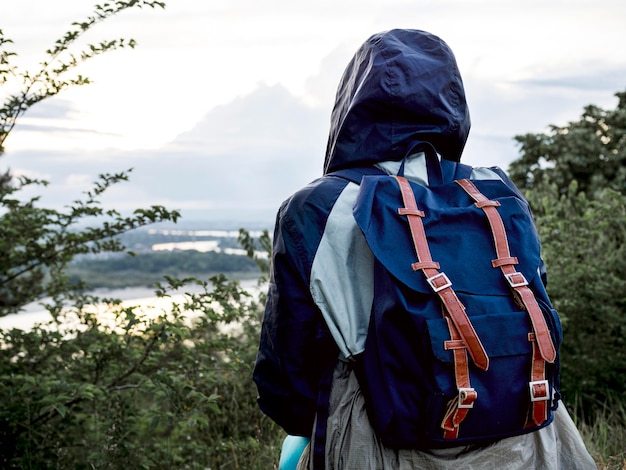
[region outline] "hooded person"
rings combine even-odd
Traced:
[[[364,399],[352,363],[364,350],[374,295],[374,258],[351,212],[360,186],[334,172],[353,169],[397,174],[400,170],[408,180],[428,187],[432,157],[458,163],[470,131],[470,119],[461,77],[452,51],[440,38],[420,30],[392,30],[371,36],[358,50],[343,73],[337,92],[322,176],[288,198],[278,210],[274,235],[270,282],[257,359],[253,375],[259,393],[258,402],[260,409],[292,436],[301,436],[310,441],[299,459],[298,468],[357,469],[407,468],[432,469],[450,468],[479,469],[489,468],[516,469],[585,469],[596,468],[564,406],[558,406],[553,423],[537,431],[488,444],[424,450],[388,448],[381,441],[370,424]],[[470,179],[499,179],[516,191],[513,184],[501,168],[472,168]],[[295,447],[288,437],[283,448],[304,448],[302,438]],[[454,172],[457,164],[447,165]]]

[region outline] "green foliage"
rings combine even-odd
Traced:
[[[128,179],[129,171],[116,174],[101,174],[95,182],[94,188],[63,211],[41,207],[40,197],[21,198],[24,189],[48,185],[46,181],[24,178],[13,178],[8,170],[0,178],[0,316],[19,311],[23,305],[45,296],[53,297],[57,311],[66,301],[71,300],[74,292],[85,286],[70,283],[66,270],[67,265],[77,254],[125,250],[116,237],[129,230],[163,220],[177,221],[180,213],[157,206],[137,210],[130,216],[123,216],[114,209],[106,210],[100,204],[100,197],[112,186]],[[126,47],[134,47],[134,41],[122,39],[104,41],[98,44],[88,44],[76,52],[77,39],[95,25],[131,7],[165,7],[162,2],[132,0],[111,2],[94,6],[94,13],[83,21],[73,23],[71,29],[46,52],[46,58],[35,72],[20,70],[12,63],[17,54],[8,48],[13,42],[0,31],[0,81],[4,101],[0,108],[0,157],[4,151],[4,143],[20,117],[33,105],[56,95],[68,87],[87,84],[90,80],[79,75],[68,79],[65,75],[80,63],[107,52]]]
[[[121,288],[133,286],[144,286],[151,287],[166,276],[182,276],[204,278],[210,275],[221,273],[237,274],[239,278],[248,277],[258,277],[259,271],[254,261],[245,256],[214,252],[198,252],[194,250],[184,250],[186,251],[141,253],[133,256],[123,255],[101,259],[82,259],[70,264],[67,271],[73,281],[79,280],[88,283],[91,287]]]
[[[114,209],[105,210],[100,204],[99,197],[114,184],[127,179],[127,172],[112,175],[104,174],[100,176],[93,190],[86,193],[86,199],[74,201],[74,205],[63,211],[38,207],[39,197],[23,201],[16,197],[16,193],[27,186],[39,183],[22,177],[18,184],[8,182],[0,187],[0,203],[4,211],[0,218],[0,316],[19,311],[22,306],[47,295],[54,298],[61,304],[68,299],[68,293],[82,289],[84,285],[70,283],[66,270],[67,265],[77,254],[124,251],[124,247],[117,238],[119,234],[161,220],[176,220],[179,215],[177,211],[170,211],[161,206],[153,206],[148,209],[138,209],[130,216],[123,216]],[[76,227],[95,220],[101,220],[101,224],[80,229]]]
[[[529,192],[528,197],[535,211],[545,259],[548,269],[548,290],[555,306],[563,318],[565,339],[562,348],[562,374],[564,394],[572,400],[578,396],[587,411],[597,403],[604,403],[609,393],[626,394],[624,379],[626,375],[626,282],[626,195],[610,190],[598,193],[595,199],[589,199],[586,194],[577,191],[576,182],[572,182],[566,194],[560,194],[556,185],[546,186],[540,191]]]
[[[170,279],[155,292],[160,298],[171,302],[167,306],[148,309],[100,303],[72,307],[61,312],[50,323],[37,326],[30,331],[14,330],[0,332],[0,389],[3,399],[0,403],[0,452],[2,468],[271,468],[279,454],[278,431],[257,409],[255,392],[250,382],[251,367],[254,361],[260,317],[260,304],[236,283],[218,275],[207,282],[191,279]],[[170,298],[171,292],[192,285],[202,288],[201,292],[187,293],[181,298]]]
[[[623,448],[625,423],[623,413],[608,414],[606,409],[623,410],[626,405],[626,275],[626,144],[626,91],[615,94],[619,100],[616,110],[603,110],[595,106],[587,106],[579,121],[571,122],[565,127],[551,126],[548,134],[516,136],[521,148],[521,157],[510,165],[510,176],[525,192],[535,215],[548,271],[548,293],[564,321],[564,340],[561,351],[562,386],[565,402],[574,407],[583,433],[601,468],[622,468],[624,456],[616,451]]]
[[[62,211],[45,207],[40,197],[24,198],[22,189],[46,186],[48,182],[14,177],[7,171],[0,175],[0,316],[19,311],[25,304],[49,295],[51,300],[45,305],[51,320],[28,329],[0,330],[0,467],[11,469],[68,468],[270,468],[276,464],[280,434],[258,410],[250,378],[260,320],[260,305],[236,283],[218,275],[208,280],[170,278],[156,290],[160,301],[151,307],[125,306],[115,299],[100,299],[85,292],[87,285],[71,283],[67,268],[76,255],[125,251],[120,234],[159,221],[176,221],[180,214],[158,206],[137,209],[129,217],[101,206],[101,196],[112,186],[127,180],[129,172],[100,175],[89,192]],[[163,7],[164,3],[136,0],[109,2],[95,7],[94,15],[77,24],[48,50],[38,72],[20,71],[13,64],[12,41],[0,33],[0,83],[4,102],[0,110],[0,153],[16,122],[30,107],[72,86],[88,84],[89,78],[64,76],[81,62],[122,47],[134,47],[134,41],[121,39],[85,46],[80,52],[71,52],[78,39],[94,25],[132,7]],[[195,292],[173,295],[192,286]]]
[[[583,417],[576,423],[590,453],[596,462],[599,470],[623,470],[626,466],[626,403],[624,403],[623,397],[609,396],[606,402],[596,408],[591,416],[585,416],[582,410],[575,407],[574,413]]]
[[[266,230],[262,233],[258,240],[254,240],[246,230],[240,230],[238,241],[246,252],[248,257],[254,261],[262,273],[269,273],[270,269],[269,261],[272,248],[272,241],[268,231]]]
[[[616,93],[618,104],[615,110],[604,110],[596,106],[590,105],[586,107],[580,119],[562,127],[551,125],[547,134],[530,134],[515,136],[516,141],[520,144],[521,156],[509,166],[509,173],[513,181],[522,189],[533,189],[547,179],[551,184],[555,184],[561,193],[566,193],[571,182],[576,180],[578,190],[591,195],[605,188],[610,188],[626,195],[626,91]]]

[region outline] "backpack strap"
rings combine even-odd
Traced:
[[[482,370],[487,370],[489,366],[489,359],[481,342],[468,317],[462,304],[451,286],[451,282],[445,273],[439,271],[440,265],[432,260],[421,217],[424,217],[424,212],[418,209],[413,192],[409,183],[404,177],[394,176],[399,185],[405,207],[398,208],[398,214],[407,216],[410,230],[418,261],[412,264],[412,269],[416,271],[421,270],[424,274],[428,283],[441,300],[449,317],[456,328],[465,344],[474,363]]]
[[[447,160],[442,160],[438,162],[433,162],[431,158],[428,162],[427,170],[429,181],[438,184],[451,182],[454,180],[470,178],[473,170],[473,166]],[[359,185],[363,176],[384,176],[388,174],[376,166],[363,167],[347,168],[328,173],[326,176],[331,176],[343,178]],[[399,176],[403,176],[403,169],[399,172]]]
[[[461,162],[454,162],[447,160],[442,160],[441,163],[444,181],[449,182],[460,179],[468,179],[470,178],[474,168],[472,166],[460,163]]]
[[[314,437],[310,443],[311,449],[311,461],[313,470],[325,470],[325,459],[326,455],[325,450],[327,438],[327,431],[329,412],[330,396],[335,365],[334,363],[330,363],[324,370],[320,379],[318,392],[315,424]]]
[[[534,295],[528,286],[528,282],[523,275],[513,267],[518,263],[517,258],[511,256],[504,224],[497,209],[499,202],[490,200],[480,192],[468,178],[455,181],[475,202],[476,206],[484,211],[489,222],[495,245],[497,258],[491,262],[494,268],[500,268],[503,274],[513,291],[515,298],[522,308],[528,312],[533,330],[528,336],[533,345],[533,356],[531,369],[531,379],[529,386],[532,409],[531,417],[527,426],[539,425],[547,419],[547,403],[550,398],[548,382],[545,378],[545,362],[553,363],[556,359],[556,351],[544,317]]]
[[[454,362],[455,381],[459,395],[449,401],[447,410],[442,421],[441,426],[444,432],[443,439],[457,439],[460,425],[473,405],[477,397],[477,391],[470,385],[469,366],[467,348],[454,324],[452,324],[448,316],[444,315],[450,334],[451,340],[444,342],[444,350],[452,350]]]

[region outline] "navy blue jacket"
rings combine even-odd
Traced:
[[[332,115],[323,176],[294,194],[279,209],[275,227],[271,277],[257,360],[253,376],[259,391],[259,407],[291,435],[311,436],[316,413],[320,383],[339,358],[358,353],[370,311],[360,312],[362,321],[348,339],[341,326],[330,324],[323,312],[326,308],[323,289],[346,290],[349,298],[345,308],[349,310],[371,294],[365,286],[369,275],[360,269],[360,260],[368,257],[362,250],[353,252],[352,245],[360,243],[355,230],[350,246],[334,247],[325,242],[330,230],[353,233],[354,224],[342,215],[353,199],[355,185],[330,174],[337,170],[388,164],[401,161],[428,146],[433,148],[441,158],[455,162],[459,160],[470,129],[470,121],[461,78],[452,52],[442,40],[426,32],[414,30],[393,30],[372,36],[361,46],[349,64],[340,82]],[[321,251],[332,266],[333,258],[348,266],[346,273],[339,275],[319,260]],[[501,171],[495,171],[493,178],[502,177]],[[340,252],[335,257],[331,254],[335,248]]]

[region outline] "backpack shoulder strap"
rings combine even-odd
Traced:
[[[441,168],[442,172],[443,182],[451,182],[455,180],[464,179],[469,179],[471,175],[473,170],[472,166],[460,163],[447,160],[441,160]]]
[[[342,169],[327,174],[326,176],[337,177],[345,179],[359,185],[363,176],[384,176],[388,174],[376,166],[369,166],[367,167],[359,167]],[[442,180],[439,184],[443,182],[451,182],[460,179],[469,179],[473,170],[472,166],[446,160],[441,160],[441,172]]]
[[[462,179],[455,182],[475,201],[477,207],[481,208],[487,217],[494,241],[497,257],[492,263],[494,268],[499,267],[514,293],[529,315],[533,329],[533,333],[529,337],[533,344],[533,357],[531,379],[529,383],[532,406],[531,422],[527,425],[539,425],[547,419],[547,403],[549,399],[549,389],[548,382],[545,378],[545,362],[553,363],[556,359],[556,350],[550,335],[549,330],[542,312],[533,294],[528,287],[528,283],[523,274],[517,271],[514,266],[519,263],[517,258],[511,256],[504,224],[496,208],[500,205],[497,201],[490,200],[480,192],[476,186],[468,179]]]

